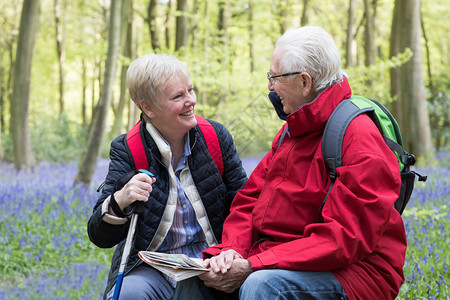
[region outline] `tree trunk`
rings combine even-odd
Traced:
[[[160,44],[157,27],[158,28],[156,21],[157,13],[156,8],[157,4],[157,0],[150,0],[149,2],[148,9],[148,13],[147,22],[149,27],[150,37],[151,42],[153,51],[157,51],[160,47]]]
[[[0,161],[3,161],[4,157],[2,143],[2,136],[5,131],[4,126],[4,120],[5,116],[4,107],[5,107],[4,103],[5,93],[4,74],[4,69],[2,64],[0,63]],[[0,56],[0,61],[1,63],[2,59],[1,53]]]
[[[188,13],[188,7],[187,0],[177,0],[177,11],[180,15],[179,14],[176,18],[176,38],[175,51],[179,51],[183,48],[186,48],[188,44],[188,22],[186,14]]]
[[[172,0],[169,0],[167,4],[167,6],[166,17],[164,26],[165,28],[165,39],[166,49],[170,49],[170,29],[171,17],[172,9],[171,11],[172,4]]]
[[[403,117],[401,107],[401,96],[400,73],[400,67],[390,68],[390,91],[393,101],[390,108],[394,116],[401,127]],[[392,23],[391,27],[390,46],[390,57],[397,56],[400,52],[400,38],[399,17],[400,11],[399,13],[400,6],[398,2],[396,1],[394,8]]]
[[[8,58],[10,65],[8,72],[8,77],[6,85],[6,91],[5,91],[7,102],[8,100],[11,105],[12,92],[13,88],[13,76],[15,68],[14,55],[13,43],[8,43],[8,52],[9,56]],[[4,133],[6,133],[6,121],[3,128],[4,128],[3,134]]]
[[[124,58],[127,58],[122,65],[120,75],[120,93],[119,102],[115,111],[115,117],[113,125],[111,131],[110,135],[111,139],[122,133],[124,133],[125,129],[123,122],[125,105],[128,99],[127,86],[127,71],[129,66],[128,61],[131,60],[132,34],[132,26],[131,9],[132,5],[131,0],[123,0],[122,9],[122,15],[121,28],[126,30],[122,30],[120,38],[121,42],[120,42],[122,54]]]
[[[219,33],[218,35],[220,44],[222,45],[226,45],[227,43],[227,30],[229,26],[231,17],[229,10],[231,4],[227,1],[221,1],[217,4],[219,5],[218,19],[217,28]]]
[[[346,44],[346,67],[348,68],[353,66],[353,53],[352,49],[353,49],[354,38],[354,34],[355,12],[355,0],[349,0],[348,19],[347,33]]]
[[[221,1],[217,4],[219,5],[217,29],[218,31],[218,43],[221,50],[220,51],[222,55],[218,61],[223,64],[224,68],[230,67],[229,53],[228,44],[228,36],[227,31],[229,26],[231,17],[230,11],[230,3],[227,1]]]
[[[430,124],[425,94],[425,89],[423,75],[423,65],[422,56],[421,33],[420,0],[396,0],[396,5],[399,4],[399,16],[400,42],[399,44],[401,53],[408,47],[412,50],[413,54],[412,58],[400,68],[401,104],[402,102],[402,126],[403,142],[406,149],[418,156],[424,156],[431,155],[432,148]]]
[[[132,61],[136,58],[137,48],[134,26],[133,21],[134,20],[133,13],[133,9],[131,9],[130,18],[128,25],[128,31],[129,47],[129,55],[130,61]],[[128,100],[127,103],[128,110],[129,112],[128,116],[127,131],[131,129],[136,123],[139,118],[139,114],[140,112],[138,108],[133,101]],[[131,2],[132,6],[133,4],[133,0]],[[170,2],[168,5],[170,6]]]
[[[434,86],[433,81],[432,70],[431,66],[430,51],[429,43],[423,20],[423,18],[421,15],[421,26],[424,42],[425,49],[426,53],[426,60],[428,79],[428,87],[431,92],[432,95],[435,96],[437,92]]]
[[[202,56],[203,60],[202,62],[202,66],[204,71],[207,72],[209,65],[209,52],[211,48],[210,38],[206,38],[210,36],[210,27],[205,25],[204,30],[203,47],[204,54]],[[203,77],[203,79],[201,83],[200,94],[198,97],[199,101],[199,103],[203,104],[207,104],[207,81],[205,77]],[[203,14],[205,17],[205,24],[209,24],[210,16],[209,10],[208,3],[206,0],[204,4]]]
[[[219,5],[217,29],[218,31],[218,47],[221,54],[218,58],[218,62],[223,65],[223,71],[232,74],[231,68],[232,70],[230,55],[228,33],[227,33],[230,22],[231,16],[231,4],[227,1],[221,1],[217,4]],[[220,101],[227,103],[229,102],[230,94],[230,86],[229,81],[223,81],[223,93],[219,97]],[[223,111],[221,109],[217,116],[220,118],[219,114]]]
[[[309,0],[303,0],[303,9],[300,21],[301,26],[305,26],[308,25],[309,21],[309,15],[308,11],[309,5]]]
[[[4,69],[3,65],[0,64],[0,153],[1,151],[1,137],[3,133],[5,133],[5,105],[5,97],[6,89],[4,79]],[[0,61],[2,60],[2,56],[0,52]],[[1,156],[0,159],[1,161]]]
[[[88,132],[90,131],[91,123],[92,125],[95,110],[96,96],[96,85],[95,72],[96,74],[98,64],[96,59],[94,63],[93,77],[90,83],[91,84],[90,107],[90,119],[86,120],[88,121],[87,124]]]
[[[65,6],[65,0],[54,0],[55,23],[56,43],[56,47],[58,59],[59,69],[59,92],[60,96],[59,100],[60,108],[60,115],[64,114],[65,106],[64,92],[65,78],[64,73],[65,51],[65,26],[64,22]]]
[[[198,55],[198,39],[197,35],[198,25],[198,20],[199,2],[198,0],[194,0],[193,4],[192,15],[193,17],[191,23],[191,27],[190,31],[191,37],[190,48],[196,58]]]
[[[278,2],[278,11],[277,13],[279,17],[279,21],[280,35],[284,34],[286,32],[287,24],[287,13],[289,0],[281,0],[279,1]]]
[[[249,25],[248,29],[249,33],[249,48],[250,68],[250,73],[256,72],[255,71],[255,64],[254,49],[253,44],[254,46],[254,35],[253,16],[253,1],[251,0],[249,1],[248,12],[248,19]]]
[[[84,57],[82,59],[82,79],[81,77],[82,85],[82,122],[83,128],[86,128],[87,126],[87,117],[86,113],[87,101],[86,93],[87,85],[86,64]]]
[[[100,152],[103,139],[106,129],[108,111],[109,111],[111,105],[115,75],[120,39],[120,32],[121,12],[122,0],[112,0],[111,2],[110,23],[108,37],[108,51],[105,69],[104,79],[99,102],[97,106],[95,117],[93,120],[93,125],[89,133],[88,147],[80,166],[75,182],[79,181],[86,185],[90,183],[96,164]]]
[[[30,168],[35,162],[31,144],[31,138],[28,123],[30,84],[32,59],[39,26],[40,4],[40,0],[24,0],[23,4],[22,11],[16,56],[16,60],[14,68],[14,81],[11,102],[11,113],[10,130],[13,143],[15,159],[15,167],[20,170]]]
[[[375,29],[375,17],[371,2],[371,0],[364,0],[365,12],[366,19],[365,28],[364,42],[365,58],[365,65],[368,66],[372,65],[376,63],[376,45],[375,40],[376,36]]]

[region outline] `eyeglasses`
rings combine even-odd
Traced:
[[[267,78],[273,86],[276,82],[276,80],[275,78],[287,76],[300,74],[303,72],[295,72],[285,73],[277,75],[274,75],[270,72],[267,73]]]

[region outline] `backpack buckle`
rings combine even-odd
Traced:
[[[416,160],[414,155],[410,154],[405,151],[403,155],[402,156],[402,160],[405,165],[411,166],[415,164]]]
[[[334,182],[336,180],[337,176],[336,172],[330,171],[329,174],[329,176],[332,182]]]
[[[414,171],[411,171],[412,173],[418,177],[418,181],[426,182],[425,181],[427,180],[427,176],[422,175]]]

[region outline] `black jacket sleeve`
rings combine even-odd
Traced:
[[[93,213],[88,222],[88,235],[92,243],[102,248],[109,248],[114,246],[125,238],[128,230],[129,222],[122,225],[113,225],[102,220],[102,205],[106,198],[113,193],[115,183],[124,175],[133,170],[129,156],[127,152],[127,148],[124,143],[126,143],[125,135],[121,135],[111,142],[110,157],[110,161],[109,168],[101,194],[93,210]]]

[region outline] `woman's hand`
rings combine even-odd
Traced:
[[[114,193],[114,197],[117,203],[122,211],[136,201],[140,201],[147,202],[152,189],[152,185],[156,180],[156,178],[148,176],[147,174],[142,173],[138,173],[130,179],[130,181],[120,190]],[[112,211],[110,208],[110,213]]]

